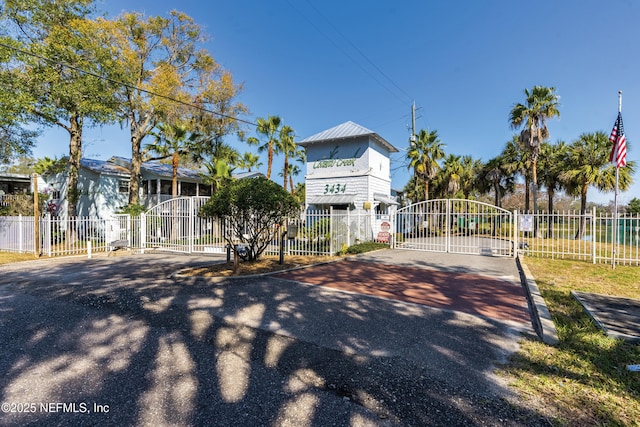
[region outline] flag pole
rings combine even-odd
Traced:
[[[616,262],[615,260],[616,256],[616,252],[618,241],[618,204],[619,182],[619,166],[617,160],[617,148],[616,150],[616,159],[614,159],[616,162],[616,175],[614,199],[614,229],[612,235],[613,240],[612,243],[612,269],[615,269]],[[621,114],[622,102],[622,90],[618,90],[618,113]]]

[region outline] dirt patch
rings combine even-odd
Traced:
[[[326,256],[285,256],[283,264],[279,264],[279,257],[275,256],[264,256],[256,261],[241,262],[239,272],[234,275],[233,268],[233,263],[220,263],[207,266],[189,269],[181,271],[182,275],[192,276],[215,277],[241,276],[270,273],[325,262],[333,258]]]

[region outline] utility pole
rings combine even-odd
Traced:
[[[411,108],[411,128],[410,145],[410,149],[412,149],[417,140],[416,132],[415,127],[415,101],[413,101]],[[414,198],[416,198],[417,203],[417,197],[418,185],[417,174],[414,166],[413,176],[414,174]],[[414,202],[412,199],[412,203]]]
[[[413,101],[411,108],[411,116],[412,118],[410,142],[415,144],[416,140],[415,121],[415,101]]]

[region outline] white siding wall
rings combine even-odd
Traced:
[[[374,141],[367,138],[337,144],[331,142],[309,146],[307,152],[306,195],[308,200],[315,196],[342,195],[356,195],[354,204],[356,209],[362,209],[365,201],[374,202],[373,193],[391,194],[390,160],[387,152]]]
[[[383,179],[390,180],[390,161],[389,156],[379,151],[380,149],[376,147],[377,144],[370,147],[367,151],[369,157],[368,164],[369,165],[371,174],[376,177]]]

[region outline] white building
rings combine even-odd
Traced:
[[[380,215],[388,215],[390,207],[398,204],[391,195],[390,153],[399,151],[375,132],[349,121],[301,140],[298,144],[306,149],[306,204],[309,209],[326,209],[330,207],[337,209],[363,210]]]

